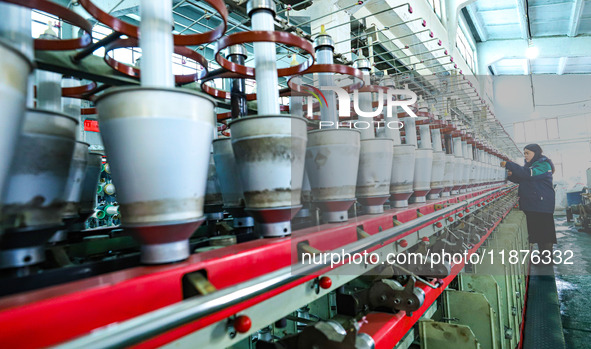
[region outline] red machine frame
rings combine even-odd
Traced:
[[[360,225],[366,233],[373,234],[393,227],[396,221],[404,223],[423,215],[431,213],[442,207],[462,201],[501,187],[499,186],[426,203],[411,205],[407,208],[389,210],[378,216],[361,216],[339,224],[328,224],[295,231],[291,238],[260,239],[216,250],[191,255],[186,261],[170,265],[154,266],[141,266],[38,290],[0,298],[0,343],[6,347],[44,347],[58,344],[88,333],[93,330],[111,324],[124,321],[183,300],[181,279],[185,274],[203,270],[211,283],[218,289],[241,283],[287,266],[297,261],[297,243],[304,240],[317,249],[324,251],[335,249],[358,240],[357,229]],[[379,313],[368,314],[368,323],[361,330],[373,336],[377,348],[392,348],[414,324],[457,274],[464,265],[453,265],[452,274],[443,280],[443,287],[433,289],[423,285],[426,296],[425,303],[421,309],[408,317],[402,312],[396,315]],[[136,347],[152,348],[172,341],[211,324],[234,315],[251,306],[295,286],[315,278],[315,276],[307,276],[287,285],[171,331],[142,343]],[[390,243],[456,213],[437,218],[392,239]],[[508,192],[496,192],[470,205],[480,206]],[[500,221],[483,238],[471,251],[475,251]]]

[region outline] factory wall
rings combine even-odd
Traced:
[[[539,143],[546,155],[552,159],[556,166],[554,178],[557,194],[557,209],[563,208],[566,203],[566,192],[578,190],[587,185],[586,171],[591,165],[591,101],[588,88],[591,78],[586,76],[533,75],[535,76],[497,76],[493,77],[496,115],[520,148],[530,143]]]

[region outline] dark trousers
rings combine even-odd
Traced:
[[[538,244],[540,250],[548,250],[552,253],[552,245],[556,243],[556,236],[553,213],[549,213],[528,211],[524,211],[526,217],[528,230],[529,242]]]

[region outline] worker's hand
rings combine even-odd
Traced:
[[[507,171],[508,176],[512,176],[512,172],[511,171]]]
[[[500,166],[504,168],[505,167],[507,162],[506,161],[502,161],[500,164]]]

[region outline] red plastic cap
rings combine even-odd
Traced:
[[[411,13],[412,15],[413,11],[413,9],[409,4],[408,9],[409,13]]]
[[[332,285],[332,281],[329,277],[325,276],[323,277],[321,277],[319,281],[319,286],[323,289],[329,289]]]
[[[452,217],[448,217],[448,221],[451,222],[455,221],[454,220],[454,218]]]
[[[429,242],[430,241],[429,237],[423,237],[422,240],[424,242]]]
[[[461,219],[463,217],[463,213],[459,213],[458,215]]]
[[[443,226],[442,222],[436,222],[435,225],[437,228],[441,228]]]
[[[468,213],[470,212],[470,209],[468,208],[466,208],[465,212]]]
[[[403,239],[404,240],[400,240],[399,243],[400,246],[403,247],[403,248],[408,246],[408,242],[407,241]]]
[[[426,27],[427,23],[426,20],[423,20],[422,22],[422,26],[425,27]]]
[[[239,333],[245,333],[249,331],[252,325],[252,321],[251,320],[248,316],[242,315],[235,318],[234,322],[234,326],[235,330]]]

